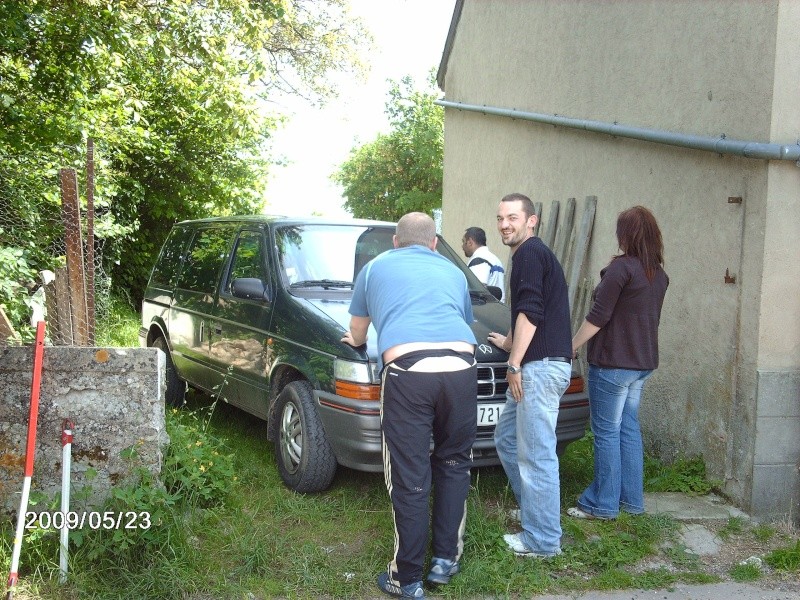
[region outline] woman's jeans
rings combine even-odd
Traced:
[[[594,435],[594,479],[579,498],[577,505],[583,511],[602,518],[615,518],[621,510],[634,514],[644,513],[643,482],[643,447],[638,414],[643,385],[654,371],[608,368],[589,365],[588,382],[589,389],[591,429]]]
[[[570,383],[571,364],[544,359],[522,364],[522,377],[523,399],[518,404],[508,390],[506,404],[497,424],[494,437],[499,457],[507,474],[510,485],[521,510],[522,540],[527,548],[541,555],[559,554],[561,537],[559,464],[556,452],[556,428],[560,399]]]

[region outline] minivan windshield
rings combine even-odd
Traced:
[[[309,287],[334,288],[351,288],[358,273],[366,263],[381,253],[392,248],[393,227],[379,226],[331,225],[295,225],[278,228],[276,235],[276,239],[282,277],[293,288]]]
[[[350,290],[360,270],[371,260],[383,252],[393,248],[394,226],[379,225],[371,226],[344,224],[299,224],[277,228],[276,239],[281,275],[288,286],[294,289],[306,288]],[[450,260],[466,275],[472,299],[480,298],[487,301],[493,298],[486,288],[472,273],[454,250],[440,236],[436,250]]]

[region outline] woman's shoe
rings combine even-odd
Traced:
[[[594,515],[583,510],[577,507],[572,507],[566,510],[568,516],[579,519],[609,520],[611,520],[611,517],[603,517]]]

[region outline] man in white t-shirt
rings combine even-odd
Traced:
[[[486,233],[481,227],[471,227],[466,230],[462,240],[462,248],[465,255],[469,259],[468,266],[481,282],[488,286],[495,286],[501,290],[501,302],[505,302],[505,287],[504,283],[505,275],[503,264],[497,256],[490,252],[486,244]]]

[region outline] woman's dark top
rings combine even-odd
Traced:
[[[593,306],[585,319],[601,329],[588,343],[588,363],[602,367],[641,370],[650,370],[658,368],[658,329],[664,297],[670,280],[662,268],[657,269],[652,281],[648,281],[641,261],[636,257],[622,256],[615,258],[601,273],[601,279],[593,294]]]

